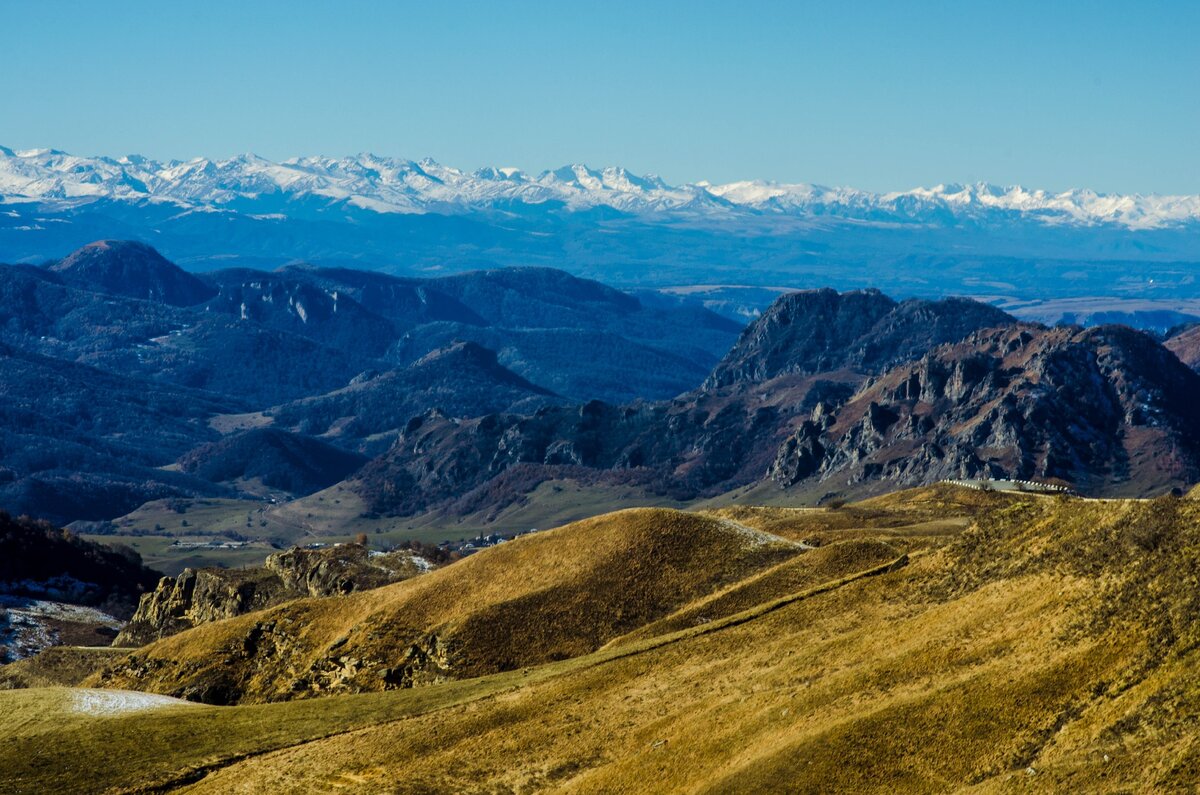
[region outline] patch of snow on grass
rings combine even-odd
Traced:
[[[7,595],[0,595],[0,604],[6,607],[13,613],[39,618],[45,618],[84,623],[93,623],[117,629],[122,626],[122,621],[93,607],[39,599]]]
[[[102,717],[113,716],[127,713],[180,705],[194,705],[190,702],[166,696],[130,691],[91,689],[73,690],[71,694],[72,699],[71,708],[76,713]]]
[[[811,546],[756,529],[730,519],[720,519],[721,524],[725,527],[744,537],[752,548],[774,544],[811,549]]]
[[[0,664],[32,656],[58,642],[58,633],[48,621],[72,622],[97,625],[118,630],[122,624],[118,619],[92,607],[0,593]]]

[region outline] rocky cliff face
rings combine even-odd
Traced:
[[[836,412],[816,410],[780,448],[768,473],[783,487],[809,479],[836,479],[841,485],[879,478],[906,485],[960,477],[1062,478],[1086,488],[1135,494],[1194,481],[1200,473],[1200,404],[1195,403],[1200,378],[1147,335],[1119,326],[1047,329],[1024,325],[980,332],[957,344],[940,347],[916,362],[893,369],[868,385]]]
[[[853,392],[859,376],[844,372],[831,379],[788,375],[765,384],[700,392],[663,403],[616,406],[596,401],[580,406],[542,408],[532,415],[495,414],[465,421],[432,411],[410,422],[387,454],[367,464],[352,483],[375,511],[403,515],[435,509],[462,516],[486,508],[498,510],[546,480],[560,478],[635,487],[680,499],[718,493],[759,479],[796,419],[807,414],[812,393],[836,401]]]
[[[757,321],[750,325],[704,383],[710,389],[739,383],[760,382],[788,373],[810,374],[848,369],[864,373],[879,373],[896,364],[916,358],[937,345],[958,340],[979,329],[1011,325],[1016,320],[1000,310],[977,301],[955,298],[933,301],[914,299],[899,303],[876,290],[853,291],[840,294],[828,288],[783,294]]]
[[[296,548],[269,556],[263,566],[244,570],[208,569],[186,569],[175,578],[164,577],[154,591],[143,596],[134,616],[114,641],[114,646],[139,646],[201,624],[241,615],[302,597],[335,595],[378,587],[414,576],[424,570],[424,563],[408,552],[400,551],[379,555],[354,543],[316,550]]]
[[[746,330],[703,387],[669,401],[618,406],[596,401],[579,406],[546,406],[529,415],[500,413],[469,420],[452,419],[436,411],[410,421],[388,453],[361,469],[354,486],[376,512],[406,514],[434,509],[458,516],[511,503],[543,481],[561,477],[637,488],[683,500],[716,494],[758,481],[771,468],[781,446],[818,409],[825,418],[857,391],[866,376],[883,372],[890,365],[915,359],[940,343],[956,341],[981,328],[1012,325],[1015,320],[990,306],[963,299],[896,302],[876,290],[839,293],[826,289],[786,294]],[[813,458],[818,452],[811,444],[803,455]],[[794,465],[779,461],[780,470]]]

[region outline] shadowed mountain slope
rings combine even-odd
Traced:
[[[143,566],[140,559],[132,550],[116,550],[108,546],[87,541],[44,521],[36,521],[26,517],[14,518],[0,511],[0,594],[56,599],[73,603],[106,606],[118,613],[129,616],[143,593],[152,589],[161,575]]]
[[[404,369],[365,374],[346,387],[328,394],[297,401],[269,410],[276,425],[315,435],[326,435],[345,443],[378,449],[378,443],[373,437],[384,436],[384,446],[414,418],[433,408],[449,416],[473,417],[500,411],[535,412],[539,407],[566,402],[548,390],[531,383],[499,364],[495,353],[472,342],[457,342],[429,353]]]
[[[89,244],[48,267],[67,283],[96,291],[183,307],[199,304],[212,297],[215,292],[202,281],[164,258],[150,246],[132,241],[104,240]]]
[[[368,460],[364,457],[330,445],[316,439],[271,428],[260,428],[231,435],[189,451],[178,462],[181,471],[215,483],[240,483],[246,481],[256,481],[271,489],[276,489],[298,496],[309,494],[339,482],[354,473]]]
[[[497,352],[499,362],[532,382],[577,402],[598,398],[611,402],[633,401],[642,398],[669,398],[692,389],[705,378],[715,357],[703,352],[688,357],[664,349],[662,342],[655,345],[635,342],[615,332],[568,328],[512,329],[456,323],[431,323],[403,336],[386,356],[388,360],[401,363],[413,361],[433,350],[465,339]]]
[[[701,308],[646,306],[636,297],[594,281],[578,278],[563,271],[547,268],[505,268],[496,270],[479,271],[431,280],[429,285],[458,299],[494,326],[509,329],[572,329],[613,333],[639,344],[666,351],[709,368],[726,351],[742,325]]]
[[[306,271],[294,269],[273,273],[244,269],[219,271],[203,275],[205,281],[215,286],[219,293],[205,306],[207,310],[233,316],[272,329],[308,338],[333,349],[354,353],[359,358],[377,357],[383,354],[398,336],[397,326],[391,321],[372,312],[336,289],[325,289],[309,282]]]
[[[237,404],[216,396],[174,386],[126,378],[86,366],[16,350],[0,343],[0,505],[11,512],[31,514],[63,522],[81,518],[103,518],[120,515],[148,500],[166,496],[216,493],[221,489],[196,478],[158,469],[195,445],[217,438],[205,421],[213,414],[237,409]]]
[[[0,339],[44,354],[237,396],[261,408],[338,388],[364,370],[406,365],[457,340],[469,340],[498,351],[501,363],[531,381],[580,402],[596,398],[618,401],[674,396],[696,385],[734,340],[741,326],[699,307],[646,306],[629,294],[546,267],[473,272],[434,279],[401,278],[373,272],[291,265],[271,273],[238,267],[192,276],[141,243],[106,240],[84,247],[49,268],[4,266],[0,280]]]

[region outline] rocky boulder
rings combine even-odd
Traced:
[[[154,591],[143,596],[135,614],[114,641],[115,646],[141,646],[201,624],[241,615],[304,597],[326,597],[375,588],[415,576],[429,567],[425,561],[406,551],[397,551],[384,554],[372,552],[357,544],[344,544],[328,548],[312,549],[295,548],[268,556],[263,566],[237,570],[216,568],[186,569],[176,577],[163,577]]]

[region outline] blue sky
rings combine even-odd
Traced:
[[[753,178],[815,182],[880,190],[979,180],[1057,189],[1085,187],[1122,192],[1200,193],[1200,2],[807,3],[803,2],[333,2],[28,2],[0,1],[0,143],[17,148],[51,146],[82,154],[144,154],[156,157],[226,156],[251,151],[272,158],[367,151],[416,158],[429,156],[455,166],[509,165],[535,171],[576,161],[657,173],[672,182]]]

